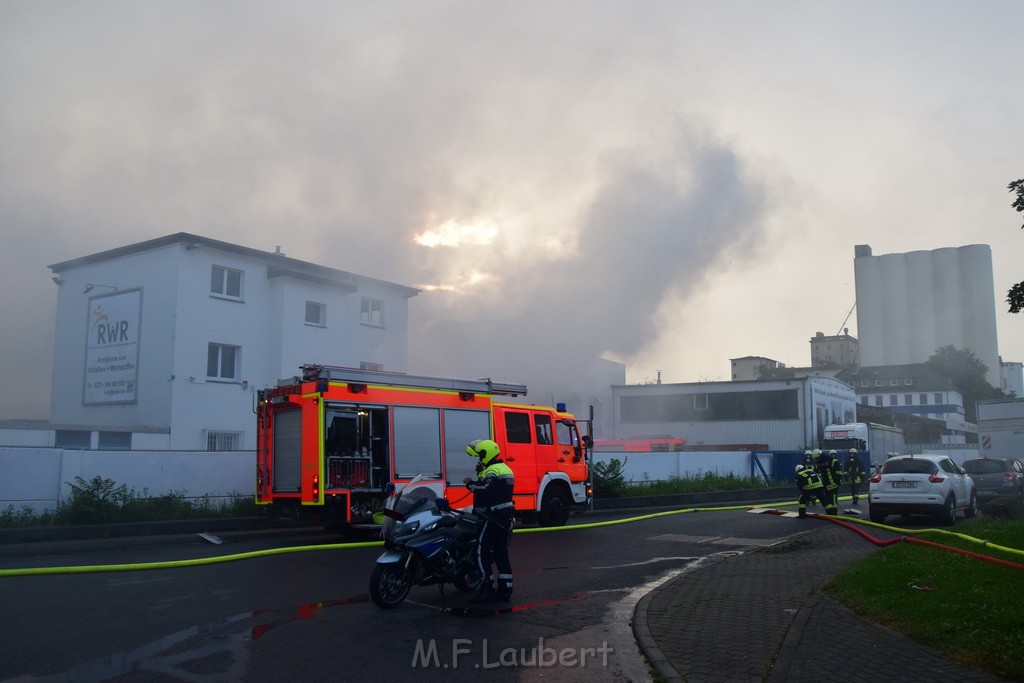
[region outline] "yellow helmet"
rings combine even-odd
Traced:
[[[500,449],[495,441],[488,439],[479,439],[473,441],[466,447],[466,451],[469,455],[479,458],[480,462],[486,466],[500,454]]]

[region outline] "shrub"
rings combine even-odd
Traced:
[[[139,492],[111,479],[96,476],[88,481],[79,476],[67,484],[70,488],[70,496],[59,503],[54,511],[37,514],[29,505],[18,510],[12,505],[0,511],[0,528],[36,526],[102,524],[123,522],[169,521],[187,519],[258,516],[259,512],[251,495],[233,493],[222,496],[205,495],[190,500],[183,491],[174,491],[158,496],[151,496],[146,488]]]
[[[66,524],[98,524],[114,522],[129,498],[129,491],[125,484],[118,486],[114,480],[97,475],[88,481],[76,475],[74,483],[68,482],[71,492],[70,497],[58,504],[55,514],[57,523]]]
[[[595,462],[592,467],[594,494],[595,498],[614,498],[623,496],[626,488],[624,469],[625,462],[613,458],[606,462]]]

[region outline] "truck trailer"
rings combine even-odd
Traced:
[[[1020,459],[1024,458],[1024,399],[1020,398],[983,401],[977,403],[977,421],[980,451],[980,455],[986,457],[1012,457]]]
[[[892,452],[902,454],[905,449],[903,430],[874,423],[829,424],[824,430],[824,436],[820,444],[821,450],[847,450],[854,447],[863,455],[865,451],[869,453],[870,464],[878,466],[885,462],[886,454]]]

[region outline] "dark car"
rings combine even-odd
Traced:
[[[1002,496],[1015,496],[1024,500],[1024,468],[1019,461],[1013,458],[979,458],[964,461],[962,468],[971,476],[976,485],[979,503],[983,503]]]

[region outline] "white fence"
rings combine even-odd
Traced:
[[[255,483],[255,453],[251,451],[223,452],[189,451],[104,451],[17,447],[0,447],[0,511],[12,505],[17,512],[27,507],[38,513],[53,509],[70,495],[69,483],[80,477],[87,481],[96,476],[125,485],[140,495],[145,488],[152,497],[178,491],[190,499],[204,496],[219,497],[236,494],[253,495]],[[761,476],[761,470],[753,465],[750,451],[725,451],[721,452],[705,452],[593,453],[593,461],[606,463],[614,458],[625,464],[623,470],[627,481],[666,480],[676,477],[702,476],[706,473],[744,477]],[[761,465],[769,477],[773,476],[773,458],[761,458]]]
[[[623,471],[625,482],[662,481],[677,478],[700,477],[708,473],[723,476],[733,475],[739,477],[762,477],[762,472],[752,461],[752,453],[748,451],[684,451],[680,452],[602,452],[593,454],[593,461],[606,463],[613,459],[617,459],[624,464]],[[773,468],[774,458],[765,457],[758,460],[769,478],[774,475]]]
[[[0,452],[0,511],[12,505],[18,513],[27,506],[37,513],[54,509],[58,503],[69,496],[71,490],[67,484],[79,477],[87,481],[97,476],[125,485],[140,494],[147,488],[149,495],[156,496],[178,492],[190,498],[219,497],[238,494],[253,495],[255,488],[255,453],[251,451],[217,452],[195,451],[94,451],[41,448],[1,447]]]

